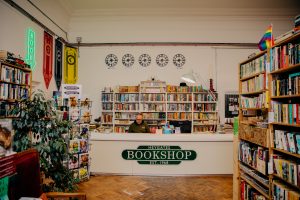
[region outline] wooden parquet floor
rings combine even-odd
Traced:
[[[232,200],[232,176],[213,176],[183,177],[182,176],[176,177],[164,177],[142,176],[108,176],[92,176],[90,180],[79,184],[79,191],[87,193],[87,199],[90,200]]]

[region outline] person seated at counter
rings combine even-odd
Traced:
[[[136,120],[131,124],[129,128],[128,133],[150,133],[150,130],[148,124],[143,120],[143,116],[142,113],[140,113],[136,115]]]

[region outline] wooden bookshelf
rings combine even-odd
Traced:
[[[263,191],[258,187],[257,187],[255,183],[254,183],[245,176],[243,175],[241,175],[241,178],[245,181],[251,186],[257,190],[257,191],[268,199],[270,199],[269,196],[269,194],[268,194]]]
[[[296,185],[295,185],[287,180],[284,179],[276,174],[272,174],[272,176],[276,177],[278,179],[282,182],[286,183],[289,187],[291,187],[296,190],[300,191],[300,187]]]
[[[260,95],[264,96],[267,91],[265,82],[267,76],[266,73],[266,63],[268,58],[267,51],[262,51],[255,56],[246,60],[239,64],[238,68],[239,72],[239,102],[240,106],[239,111],[239,141],[240,141],[239,145],[245,145],[245,148],[251,148],[255,147],[255,151],[259,151],[257,150],[262,148],[265,154],[269,150],[268,135],[268,131],[260,131],[253,123],[250,117],[261,118],[259,121],[267,121],[267,114],[268,108],[260,107],[256,107],[242,108],[242,98],[243,100],[243,104],[248,105],[248,100],[250,104],[257,105],[260,99]],[[272,199],[270,197],[270,185],[264,184],[259,181],[258,182],[266,188],[269,192],[269,193],[265,193],[250,180],[242,174],[242,170],[238,164],[237,168],[238,174],[237,174],[240,178],[244,180],[261,194],[268,199]],[[240,161],[240,163],[260,174],[269,179],[268,171],[262,172],[244,162]],[[258,90],[253,92],[242,92],[245,85],[249,86]],[[239,182],[238,195],[239,195],[238,199],[240,199],[241,191],[241,186]],[[252,81],[250,80],[256,77],[260,77],[259,82]],[[260,162],[268,163],[268,160],[261,160]],[[259,137],[252,135],[259,132]],[[242,77],[241,78],[242,74],[246,74],[247,76]],[[242,151],[240,146],[238,147],[239,151]],[[266,103],[265,102],[261,102],[262,106]],[[251,111],[246,113],[243,111]],[[251,74],[251,71],[256,72]],[[253,176],[252,178],[256,180]],[[250,69],[246,68],[249,67]]]
[[[240,95],[249,96],[261,94],[267,91],[264,89],[262,90],[261,90],[254,92],[240,93]]]
[[[212,97],[210,92],[204,90],[199,86],[186,86],[186,87],[167,85],[162,81],[143,81],[137,86],[120,86],[114,89],[118,92],[107,93],[107,90],[112,91],[111,87],[110,87],[102,92],[102,108],[111,108],[111,110],[102,110],[102,117],[106,113],[112,113],[112,130],[119,130],[123,132],[127,129],[115,129],[114,126],[120,126],[114,120],[130,119],[126,115],[132,114],[130,118],[131,120],[135,120],[135,114],[140,112],[144,114],[144,120],[150,121],[154,121],[158,122],[149,124],[154,125],[162,126],[161,121],[167,122],[168,121],[191,121],[191,128],[193,133],[194,127],[203,127],[207,126],[209,130],[213,129],[215,133],[218,122],[218,95],[216,91],[212,92],[214,97]],[[137,104],[131,106],[137,108],[136,110],[124,110],[123,108],[130,107],[130,104]],[[130,88],[135,88],[140,92],[126,92]],[[138,96],[138,100],[131,99],[130,94]],[[208,117],[208,119],[198,119],[200,116],[199,112],[204,115],[200,117]],[[214,123],[197,123],[200,121],[211,121]],[[161,114],[165,116],[165,118],[161,118]],[[213,115],[215,119],[210,119]],[[109,105],[105,107],[105,104],[111,104]],[[124,95],[130,95],[128,96],[122,96]]]
[[[300,98],[300,94],[296,94],[298,95],[288,95],[276,96],[272,96],[269,98],[274,99],[289,99],[296,98]]]
[[[274,75],[275,74],[289,73],[294,72],[299,70],[300,64],[297,64],[289,66],[288,67],[277,70],[271,72],[270,74]]]
[[[272,146],[272,150],[275,151],[283,153],[293,157],[298,158],[300,159],[300,154],[291,153],[291,152],[284,150],[276,148],[273,148]]]
[[[274,112],[274,121],[277,121],[270,124],[271,136],[273,136],[271,140],[272,146],[270,149],[270,157],[275,154],[279,154],[283,160],[290,161],[298,161],[300,158],[299,154],[292,153],[282,149],[274,148],[275,145],[273,139],[276,130],[287,131],[282,133],[278,132],[279,137],[284,137],[280,134],[282,134],[286,137],[287,132],[299,133],[300,124],[292,124],[277,122],[278,121],[290,121],[292,116],[292,120],[293,122],[295,112],[290,113],[289,106],[291,106],[286,104],[299,104],[300,94],[287,95],[273,96],[280,94],[289,94],[289,89],[292,89],[292,92],[295,93],[296,89],[294,89],[295,85],[294,84],[290,85],[292,81],[291,75],[297,76],[296,72],[299,72],[300,68],[300,61],[299,54],[294,54],[296,49],[292,47],[299,45],[300,32],[280,42],[275,44],[271,51],[269,52],[270,58],[273,62],[271,63],[270,68],[272,70],[269,74],[269,82],[270,94],[272,95],[269,100],[270,109]],[[285,188],[290,189],[295,189],[300,192],[299,187],[292,184],[275,174],[270,177],[270,182],[273,189],[276,179],[280,180]],[[295,148],[300,148],[295,140]],[[288,109],[283,112],[283,110],[287,108],[283,106],[287,106]],[[289,143],[289,140],[286,142]]]
[[[293,127],[300,128],[300,124],[290,124],[284,123],[275,122],[271,123],[271,125],[275,125],[284,126]]]
[[[255,77],[261,75],[259,74],[263,74],[266,72],[264,71],[260,72],[254,74],[240,79],[240,81],[244,81]]]

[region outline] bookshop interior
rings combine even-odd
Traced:
[[[199,1],[195,0],[154,0],[150,1],[130,0],[0,0],[0,200],[41,199],[166,200],[300,200],[300,0],[254,0],[250,1],[224,0]]]

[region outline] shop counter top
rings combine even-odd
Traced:
[[[174,141],[174,142],[178,141],[187,142],[207,142],[211,141],[216,142],[221,141],[219,142],[233,141],[233,134],[227,134],[208,133],[186,134],[156,134],[134,133],[104,133],[92,132],[91,135],[91,140],[93,140],[98,141],[96,140],[105,141],[158,141],[162,141],[160,142],[166,141],[170,142]]]

